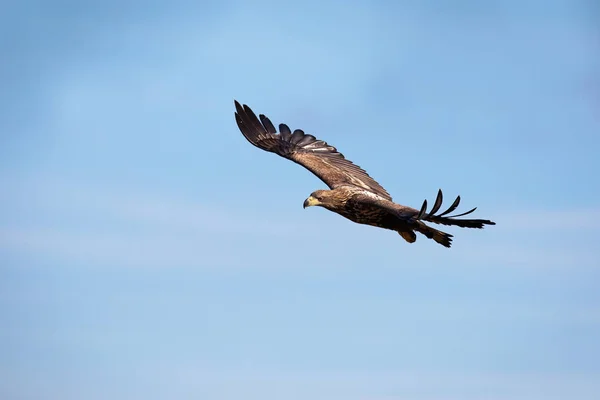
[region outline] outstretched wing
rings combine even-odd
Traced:
[[[241,105],[235,100],[236,111],[235,116],[239,129],[249,142],[262,149],[279,155],[302,165],[322,180],[332,189],[345,185],[352,185],[369,191],[391,201],[392,199],[385,189],[372,178],[361,168],[345,158],[336,148],[298,129],[292,132],[286,124],[279,124],[279,134],[269,119],[261,114],[259,119],[247,105]]]

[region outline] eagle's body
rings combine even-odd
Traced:
[[[485,225],[495,225],[493,221],[478,219],[458,219],[454,218],[472,213],[475,209],[462,214],[453,216],[445,216],[456,209],[460,201],[460,195],[445,212],[435,215],[442,203],[442,192],[438,191],[436,201],[431,211],[426,213],[427,204],[426,200],[420,210],[394,203],[386,190],[368,175],[365,171],[348,160],[333,147],[311,135],[307,135],[301,130],[296,130],[292,133],[286,124],[280,124],[278,133],[269,119],[261,114],[259,119],[247,105],[242,106],[236,101],[236,121],[243,135],[254,145],[264,150],[272,152],[289,159],[305,167],[325,182],[332,190],[316,190],[304,201],[304,207],[317,205],[328,209],[354,222],[396,231],[407,241],[413,243],[416,239],[415,230],[445,246],[450,248],[452,235],[440,231],[426,225],[424,221],[470,228],[481,228]]]
[[[354,222],[393,230],[410,229],[407,223],[406,217],[414,216],[418,214],[418,210],[399,205],[380,196],[359,188],[351,186],[342,186],[333,190],[317,192],[311,196],[320,199],[324,208],[337,213]]]

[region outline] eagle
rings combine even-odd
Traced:
[[[452,245],[452,235],[428,226],[425,222],[467,228],[482,228],[486,225],[496,225],[493,221],[482,219],[458,219],[475,211],[476,207],[464,213],[449,216],[459,205],[461,198],[457,197],[448,209],[438,214],[443,201],[442,191],[438,190],[436,199],[431,210],[427,211],[427,199],[419,209],[394,203],[390,194],[363,169],[346,158],[334,147],[312,135],[306,134],[300,128],[293,131],[285,124],[280,124],[278,133],[270,119],[261,113],[258,118],[250,107],[235,101],[235,118],[240,131],[249,142],[260,149],[274,153],[303,166],[323,181],[331,190],[316,190],[304,201],[303,207],[319,206],[336,213],[356,223],[378,227],[398,232],[407,242],[414,243],[417,237],[415,231],[448,248]]]

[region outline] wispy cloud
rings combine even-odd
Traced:
[[[498,229],[521,230],[526,231],[549,230],[562,231],[585,230],[600,230],[600,208],[589,208],[579,209],[571,207],[567,209],[543,210],[519,210],[502,213],[497,216],[498,224]]]
[[[101,263],[148,266],[195,265],[245,265],[251,255],[257,260],[266,249],[275,255],[294,250],[296,242],[320,243],[320,251],[337,248],[339,263],[352,243],[367,245],[377,252],[392,241],[399,242],[397,237],[355,227],[355,231],[340,228],[348,223],[335,216],[318,212],[305,214],[305,219],[292,219],[284,212],[258,216],[255,210],[204,203],[188,198],[138,191],[125,187],[108,187],[53,178],[43,180],[12,182],[13,191],[5,199],[3,222],[0,226],[0,247],[13,252],[44,255],[63,259]],[[456,243],[449,253],[433,252],[428,256],[433,260],[446,261],[449,255],[468,264],[479,265],[483,261],[518,266],[532,266],[547,268],[552,266],[571,267],[592,264],[597,257],[597,251],[573,240],[582,229],[587,231],[600,229],[600,210],[585,210],[527,211],[505,212],[497,218],[498,225],[482,231],[446,229],[456,234]],[[433,245],[422,237],[418,247]],[[403,256],[409,260],[417,255],[412,252]],[[319,223],[329,225],[318,230]]]
[[[211,383],[203,374],[194,374],[196,381],[201,380],[216,393],[222,394],[224,398],[235,398],[243,391],[247,398],[261,398],[266,383],[273,390],[290,399],[344,399],[367,400],[398,400],[402,399],[427,400],[473,400],[477,399],[504,400],[563,399],[572,395],[580,399],[593,399],[600,391],[600,386],[588,375],[526,374],[461,373],[457,372],[423,373],[404,371],[329,373],[325,372],[318,375],[309,373],[283,374],[273,371],[269,372],[243,374],[244,379],[235,378],[236,374],[229,373],[227,378],[219,377]]]
[[[284,398],[292,400],[300,399],[391,400],[561,400],[567,398],[594,400],[600,392],[600,384],[589,374],[517,373],[506,373],[455,371],[429,371],[425,372],[401,370],[357,371],[323,371],[315,372],[298,369],[290,370],[258,366],[251,368],[226,368],[222,366],[170,365],[152,370],[145,369],[132,378],[130,385],[137,386],[142,382],[152,382],[158,396],[149,398],[183,397],[192,393],[201,394],[207,397],[225,399],[238,399],[242,397],[247,399]],[[76,391],[88,394],[88,389],[70,381],[67,385]]]
[[[214,202],[200,201],[179,196],[175,196],[122,186],[94,184],[87,182],[71,182],[58,178],[45,178],[14,182],[11,189],[6,191],[7,216],[11,212],[23,212],[69,214],[85,213],[91,219],[113,219],[123,222],[141,223],[166,228],[172,231],[208,232],[218,234],[244,234],[248,233],[274,235],[284,233],[288,225],[277,222],[277,218],[260,218],[239,208],[228,207]]]
[[[0,393],[27,395],[31,398],[38,398],[41,394],[45,399],[85,398],[91,400],[120,397],[128,394],[137,399],[136,391],[143,387],[151,390],[143,396],[149,399],[204,397],[228,400],[243,398],[253,400],[268,398],[342,400],[555,400],[574,398],[581,400],[595,400],[600,392],[600,385],[593,375],[580,373],[563,374],[547,373],[497,373],[491,372],[388,370],[367,371],[363,370],[320,371],[294,370],[261,366],[228,368],[221,365],[175,364],[171,363],[153,364],[143,366],[134,373],[127,374],[127,380],[109,375],[98,377],[84,376],[74,370],[71,375],[79,378],[66,380],[66,376],[55,377],[51,370],[47,377],[35,376],[33,380],[23,381],[21,375],[9,370],[1,371],[6,378],[0,385]],[[101,387],[97,386],[97,379],[107,380],[107,384]]]
[[[154,194],[138,193],[122,188],[111,188],[82,184],[65,183],[58,178],[35,183],[21,183],[4,204],[3,217],[4,222],[0,228],[0,246],[6,250],[21,252],[27,254],[42,254],[81,261],[135,265],[212,265],[243,264],[245,251],[252,251],[252,245],[262,240],[272,241],[303,230],[300,220],[290,225],[281,215],[262,218],[238,208],[228,208],[215,204],[205,204],[191,200]]]

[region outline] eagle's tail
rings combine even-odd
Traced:
[[[418,224],[416,230],[427,237],[434,240],[438,243],[446,247],[451,247],[452,239],[453,235],[436,229],[429,226],[420,221],[416,223]]]
[[[414,229],[427,237],[434,240],[439,243],[446,247],[450,247],[452,240],[452,235],[438,230],[430,227],[423,223],[417,220],[417,225]],[[416,235],[414,231],[410,230],[411,231],[397,231],[408,243],[414,243],[417,239]]]
[[[429,213],[426,212],[427,206],[427,200],[425,200],[418,215],[416,217],[417,220],[431,222],[439,224],[457,226],[467,228],[482,228],[486,225],[495,225],[495,222],[489,220],[479,219],[455,219],[458,217],[464,216],[469,214],[476,210],[476,207],[466,212],[460,214],[449,216],[444,216],[453,212],[458,206],[460,202],[460,197],[459,195],[449,208],[445,211],[435,216],[435,214],[441,206],[443,200],[442,191],[439,189],[435,203]]]

